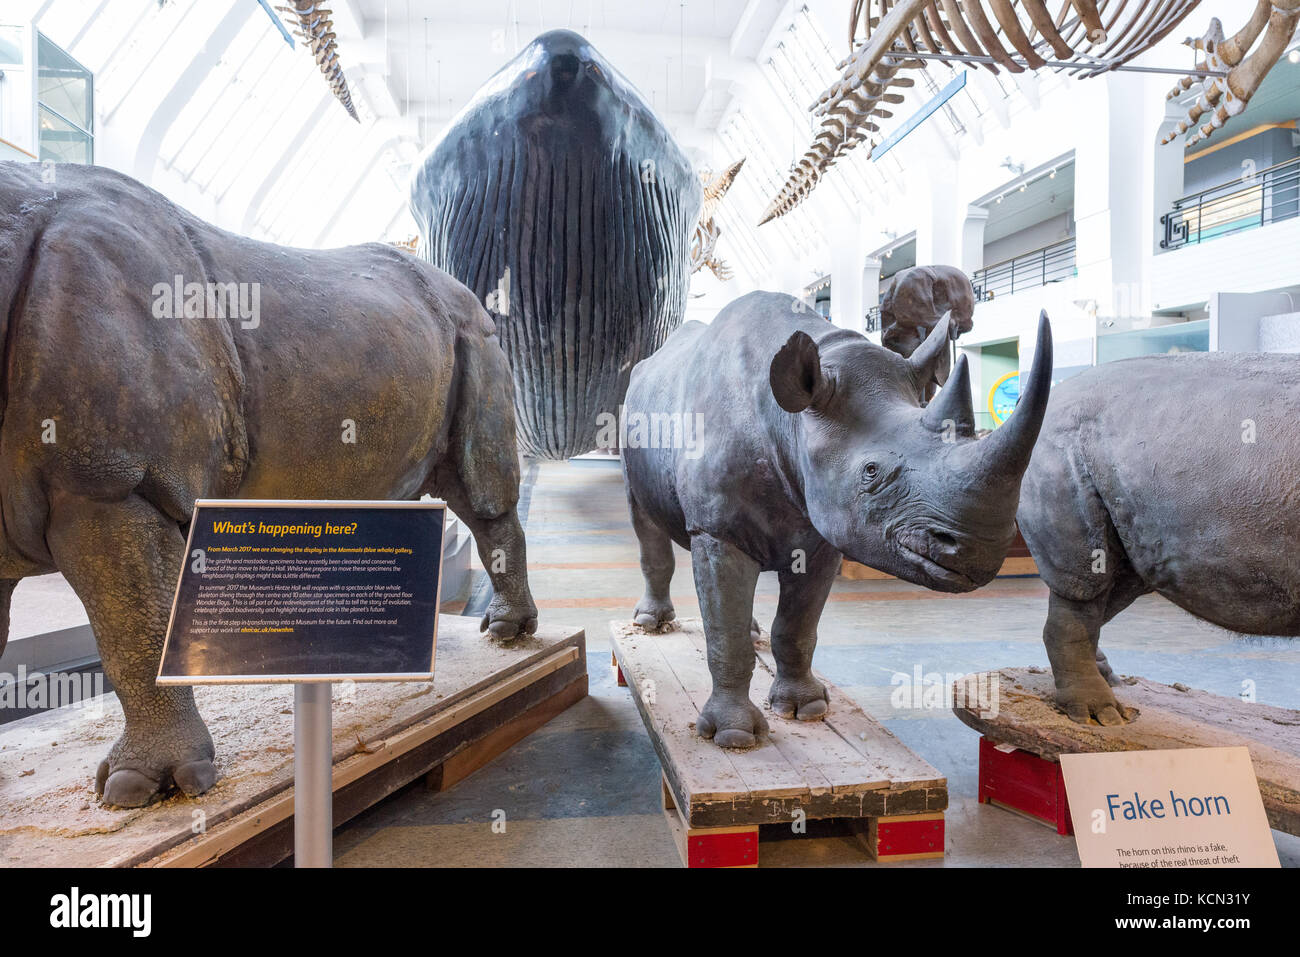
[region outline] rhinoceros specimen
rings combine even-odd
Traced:
[[[174,783],[192,795],[216,780],[212,742],[189,689],[159,688],[153,682],[195,498],[410,499],[427,492],[442,496],[474,532],[497,593],[484,621],[499,636],[535,629],[536,610],[527,585],[524,539],[516,514],[519,479],[510,375],[490,319],[468,289],[417,258],[380,244],[325,251],[297,250],[251,241],[211,227],[140,184],[105,168],[58,166],[56,184],[45,184],[35,164],[0,163],[0,306],[6,346],[0,450],[0,586],[7,635],[9,597],[20,578],[60,570],[85,604],[107,674],[121,700],[127,726],[97,773],[97,787],[109,804],[140,807]],[[226,319],[230,292],[251,310]],[[193,285],[178,304],[168,295],[176,283]]]
[[[421,160],[411,184],[411,205],[428,259],[463,282],[490,305],[514,376],[520,448],[528,455],[560,459],[595,449],[604,420],[617,414],[632,366],[655,351],[682,320],[691,268],[691,238],[701,210],[702,186],[688,159],[639,92],[579,34],[558,29],[537,37],[484,85]]]
[[[1283,355],[1211,353],[1138,358],[1105,364],[1057,385],[1022,490],[1018,522],[1050,593],[1044,640],[1054,675],[1059,706],[1076,722],[1118,725],[1130,716],[1111,693],[1111,670],[1098,645],[1101,627],[1142,595],[1154,590],[1196,616],[1237,632],[1300,636],[1300,562],[1296,558],[1300,519],[1300,358]]]
[[[650,628],[674,619],[668,588],[674,568],[672,542],[690,549],[714,689],[697,722],[698,733],[724,747],[750,747],[767,724],[748,696],[754,661],[750,621],[758,573],[776,570],[781,588],[770,640],[779,671],[771,692],[771,709],[781,716],[815,720],[826,712],[826,691],[810,672],[819,619],[842,555],[935,590],[958,592],[977,588],[995,577],[1015,534],[1014,517],[1019,485],[1040,425],[1050,383],[1052,349],[1048,319],[1040,320],[1038,351],[1020,407],[1002,427],[986,438],[975,440],[968,367],[963,355],[938,398],[923,409],[920,397],[949,341],[946,317],[909,359],[807,313],[790,296],[759,292],[729,304],[709,326],[689,321],[633,373],[625,412],[629,424],[660,423],[639,433],[661,441],[625,444],[622,456],[630,513],[639,544],[646,592],[633,613],[638,624]],[[662,441],[686,430],[664,425],[697,421],[702,429],[695,442]]]
[[[880,302],[881,344],[905,357],[910,356],[945,315],[949,316],[950,338],[955,339],[973,328],[974,292],[970,278],[961,270],[949,265],[912,266],[895,274],[885,288]],[[942,386],[951,371],[951,358],[946,351],[937,369],[933,385]]]

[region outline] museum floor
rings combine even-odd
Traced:
[[[533,589],[544,622],[586,629],[591,695],[450,791],[432,794],[415,784],[350,822],[335,836],[338,866],[680,866],[660,805],[659,766],[627,689],[617,687],[609,665],[608,621],[628,616],[643,588],[617,464],[610,462],[543,463],[532,472],[525,517]],[[1073,840],[1008,811],[976,803],[978,736],[946,710],[897,710],[890,705],[892,674],[972,672],[996,667],[1047,663],[1040,637],[1047,591],[1036,578],[1002,579],[968,596],[945,596],[899,582],[838,581],[822,618],[815,666],[948,777],[947,864],[993,866],[1078,866]],[[1300,643],[1285,639],[1237,637],[1192,618],[1159,597],[1147,596],[1106,627],[1102,643],[1117,671],[1237,696],[1246,680],[1254,681],[1260,702],[1300,708]],[[763,844],[763,866],[871,865],[851,837],[806,837]],[[680,551],[672,597],[680,615],[697,614],[687,552]],[[766,628],[775,609],[775,577],[762,576],[755,614]],[[1300,839],[1274,831],[1282,866],[1300,866]],[[495,810],[505,811],[506,833],[493,832]]]

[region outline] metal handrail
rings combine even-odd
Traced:
[[[999,295],[1009,295],[1023,289],[1039,287],[1073,277],[1076,273],[1076,240],[1072,238],[1014,257],[975,271],[972,278],[977,301],[988,301]]]
[[[1300,158],[1296,158],[1180,198],[1172,204],[1172,209],[1159,218],[1164,234],[1159,244],[1162,250],[1170,250],[1300,216]]]

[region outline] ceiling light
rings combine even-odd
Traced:
[[[1022,193],[1026,191],[1027,189],[1027,184],[1023,184],[1019,187],[1019,191]]]
[[[1292,64],[1300,64],[1300,47],[1299,47],[1290,51],[1287,56],[1288,61]]]
[[[1054,167],[1049,174],[1049,179],[1054,179],[1056,175],[1057,171]]]
[[[997,203],[1000,204],[1003,202],[1003,196],[999,195],[996,200]]]

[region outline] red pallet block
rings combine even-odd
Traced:
[[[979,777],[978,798],[981,803],[990,803],[1007,808],[1054,827],[1059,835],[1073,835],[1073,827],[1060,765],[1023,750],[1003,751],[987,737],[981,737],[979,747]]]

